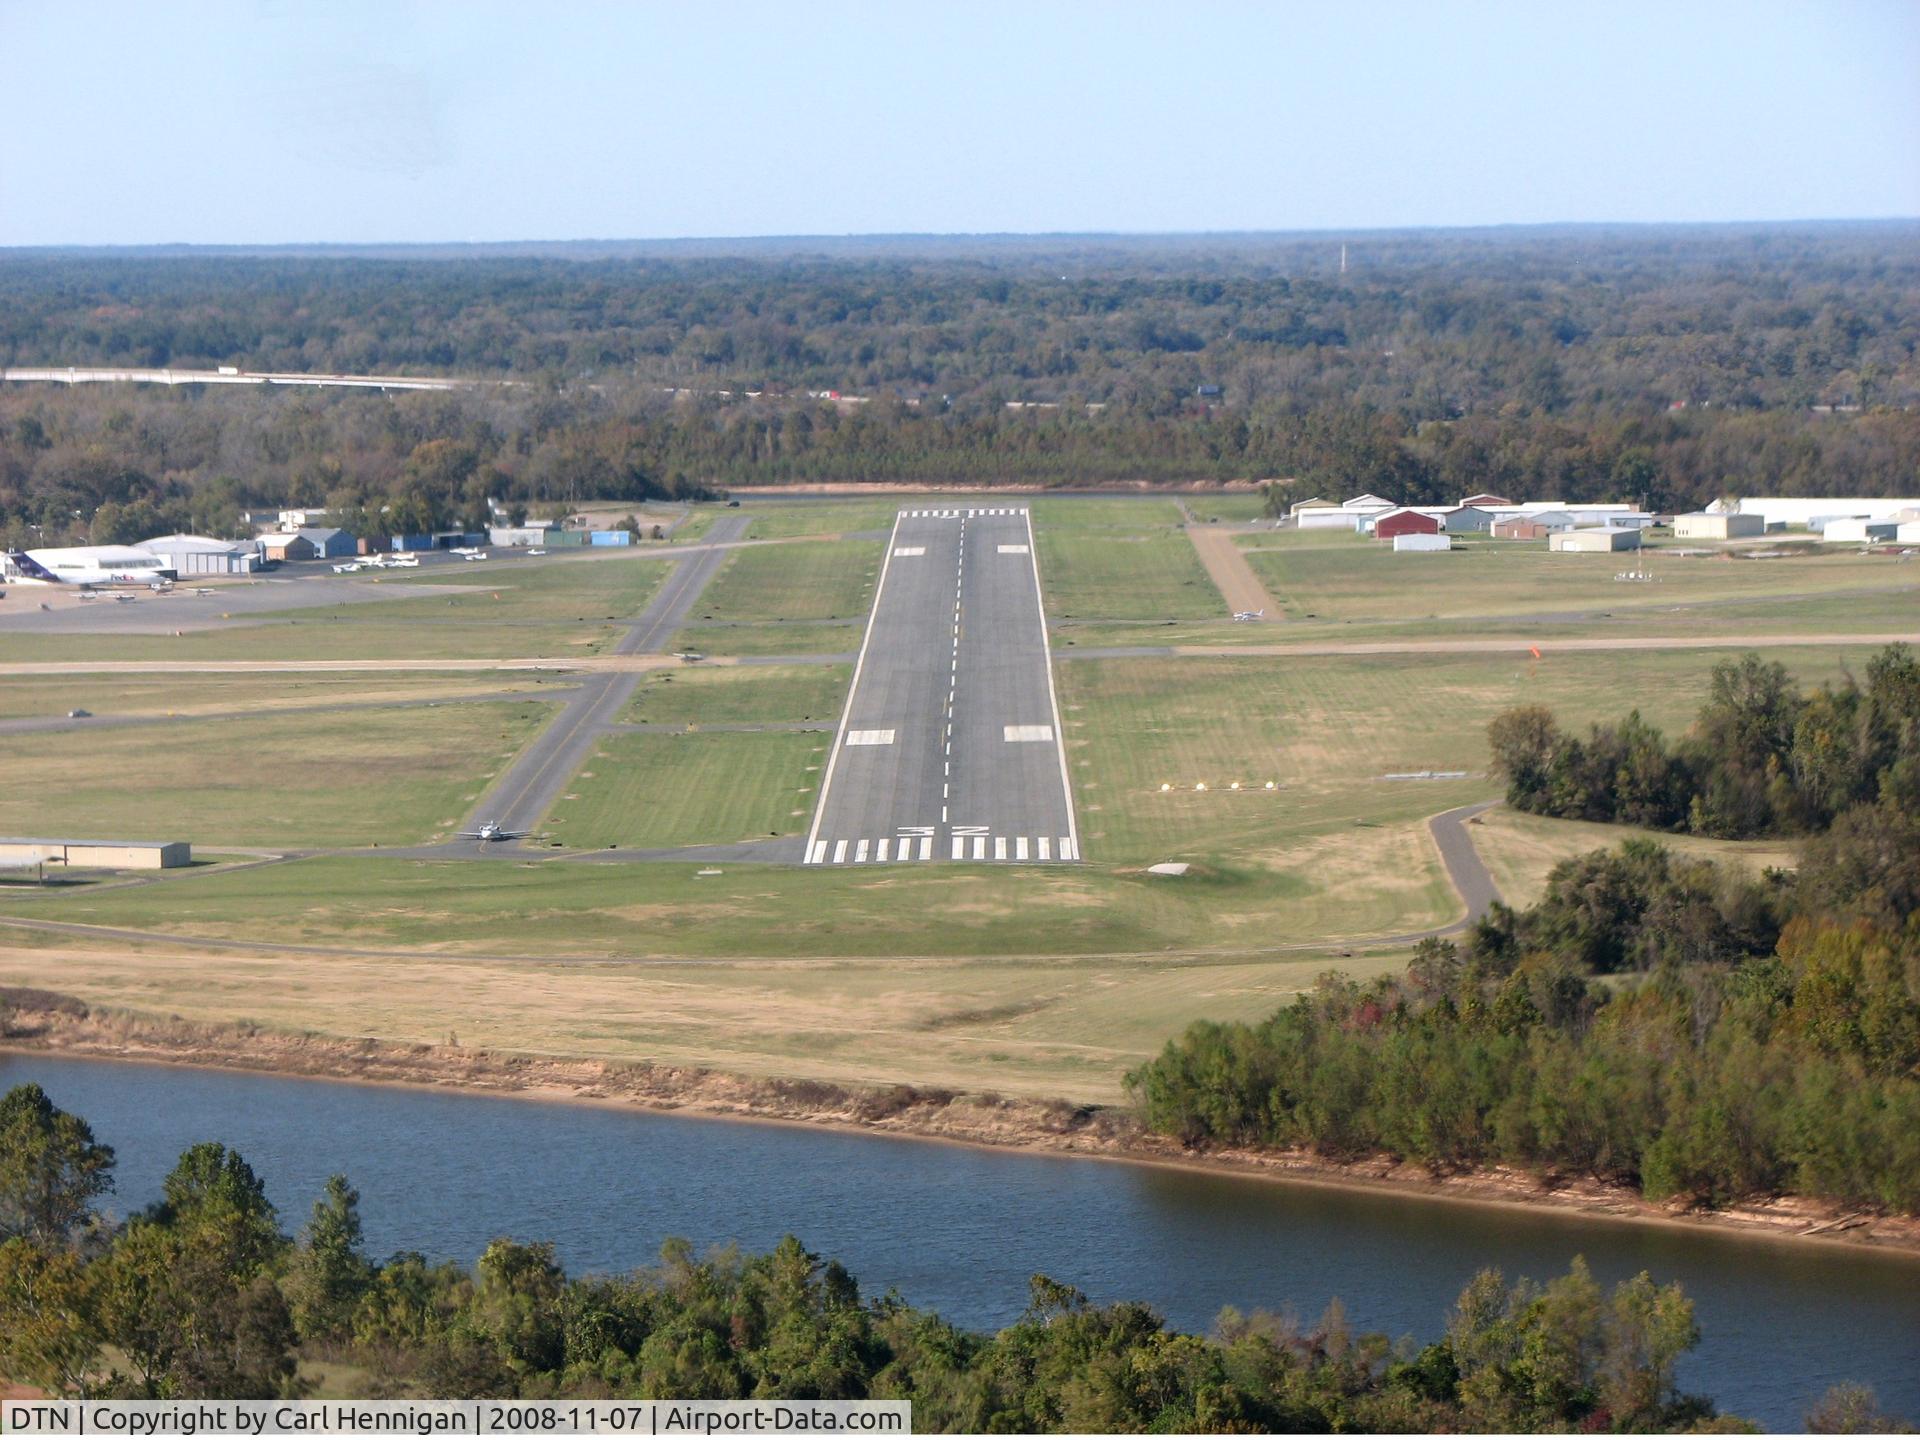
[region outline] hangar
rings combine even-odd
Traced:
[[[1376,539],[1385,540],[1412,534],[1437,535],[1443,531],[1443,523],[1439,517],[1411,509],[1401,509],[1380,516],[1373,524],[1372,532]]]
[[[1674,516],[1673,528],[1675,537],[1681,539],[1706,539],[1721,540],[1761,536],[1765,534],[1767,521],[1758,514],[1698,512]]]
[[[1549,549],[1554,552],[1573,553],[1603,553],[1641,549],[1641,531],[1620,525],[1566,530],[1549,536]]]
[[[173,534],[142,541],[137,548],[161,558],[180,576],[195,575],[244,575],[254,570],[260,561],[259,547],[251,542],[230,542],[199,535]]]
[[[155,869],[178,868],[192,863],[190,842],[180,841],[168,842],[0,837],[0,868],[20,868],[37,865],[118,869]]]

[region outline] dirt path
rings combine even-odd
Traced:
[[[1204,567],[1218,588],[1231,614],[1254,613],[1265,621],[1276,622],[1283,618],[1281,608],[1251,568],[1234,540],[1234,532],[1201,525],[1188,525],[1187,532]]]

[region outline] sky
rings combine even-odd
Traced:
[[[962,0],[938,6],[846,0],[500,3],[495,0],[230,0],[224,4],[0,0],[0,86],[13,137],[0,151],[0,245],[369,243],[897,233],[1315,230],[1569,222],[1732,221],[1920,216],[1920,0],[1489,0],[1292,3]]]

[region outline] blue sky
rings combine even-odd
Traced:
[[[581,3],[240,0],[222,4],[0,1],[0,86],[13,131],[0,155],[0,244],[434,241],[925,232],[1325,229],[1579,221],[1695,221],[1920,215],[1920,0],[1666,0],[1662,3],[1046,3]]]

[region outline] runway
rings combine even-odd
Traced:
[[[1016,863],[1071,862],[1081,858],[1053,682],[1030,517],[1022,505],[903,509],[896,519],[847,703],[827,766],[803,858],[810,865],[975,861]]]

